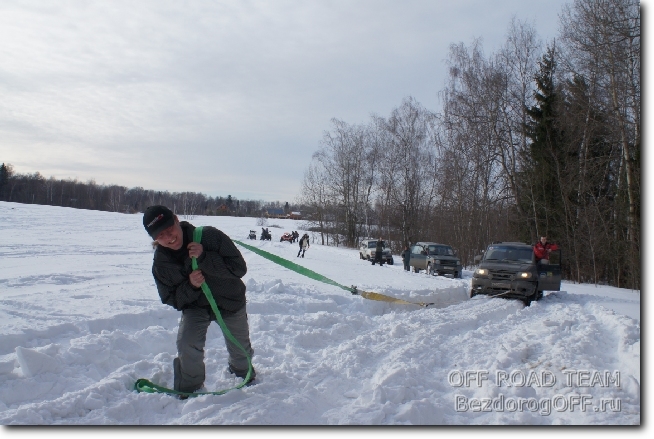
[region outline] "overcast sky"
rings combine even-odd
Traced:
[[[560,7],[573,0],[391,0],[143,1],[0,1],[0,162],[11,163],[18,173],[39,172],[46,177],[69,178],[157,190],[202,192],[208,195],[293,202],[299,191],[303,175],[333,117],[352,123],[368,123],[371,113],[386,116],[409,95],[431,110],[439,110],[438,93],[446,83],[446,60],[450,44],[481,38],[487,55],[502,46],[511,17],[531,22],[544,42],[558,35]]]

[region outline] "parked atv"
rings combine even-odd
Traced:
[[[294,239],[294,237],[292,233],[284,232],[280,239],[280,242],[288,241],[289,243],[293,243]]]
[[[256,231],[254,230],[250,230],[248,237],[248,239],[255,240],[256,240]]]
[[[262,232],[261,235],[260,240],[269,240],[269,242],[272,238],[272,237],[268,229],[269,228],[262,228]]]

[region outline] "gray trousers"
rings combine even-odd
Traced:
[[[183,311],[178,331],[177,340],[178,357],[174,359],[174,390],[185,392],[192,392],[202,387],[205,379],[204,349],[208,327],[211,323],[211,313],[205,309],[187,309]],[[227,327],[234,337],[251,356],[254,352],[250,344],[248,321],[245,305],[238,312],[223,315],[223,319]],[[246,355],[232,342],[225,337],[225,341],[229,356],[228,361],[229,365],[236,373],[248,370],[248,363]]]

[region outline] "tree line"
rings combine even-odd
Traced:
[[[560,11],[560,36],[543,45],[532,25],[515,19],[510,22],[503,47],[487,56],[479,40],[451,45],[447,61],[448,80],[440,94],[441,110],[430,111],[409,96],[386,117],[373,114],[367,123],[354,124],[334,118],[305,172],[299,202],[310,208],[312,224],[323,243],[355,247],[362,238],[383,236],[397,253],[409,243],[424,240],[450,244],[457,249],[464,265],[473,265],[474,257],[492,241],[518,241],[534,243],[543,235],[563,248],[566,279],[640,289],[640,147],[641,143],[640,40],[640,9],[637,0],[577,0]]]
[[[170,207],[176,214],[191,217],[197,215],[223,215],[261,217],[267,209],[282,209],[287,213],[302,208],[293,204],[258,200],[240,200],[230,195],[226,197],[213,197],[194,192],[175,192],[148,190],[141,187],[128,188],[123,186],[98,184],[93,180],[82,182],[75,179],[58,179],[54,177],[46,178],[38,172],[31,174],[16,174],[11,164],[1,163],[0,168],[0,201],[7,201],[30,204],[37,204],[126,213],[143,212],[148,206],[161,204]]]

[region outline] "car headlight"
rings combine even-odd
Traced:
[[[531,277],[531,273],[529,272],[521,272],[516,275],[516,278],[521,279],[527,279]]]
[[[441,262],[440,260],[436,259],[434,259],[433,262],[433,264],[440,264]]]
[[[489,273],[487,269],[483,269],[477,268],[479,269],[476,269],[474,274],[477,276],[487,276]]]

